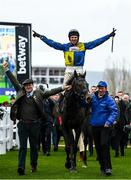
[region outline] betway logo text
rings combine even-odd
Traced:
[[[27,57],[26,52],[26,44],[28,41],[28,39],[22,36],[18,36],[19,40],[18,41],[19,52],[17,58],[18,56],[18,63],[17,70],[18,68],[17,74],[26,74],[26,59],[27,59],[26,55]]]

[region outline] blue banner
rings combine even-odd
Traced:
[[[8,95],[6,96],[16,95],[16,92],[14,88],[0,88],[0,95]]]

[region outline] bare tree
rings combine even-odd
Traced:
[[[111,58],[108,58],[107,63],[107,67],[104,72],[104,79],[108,82],[109,86],[108,88],[110,93],[113,95],[115,95],[118,90],[122,90],[127,93],[127,92],[130,93],[131,91],[131,74],[130,67],[127,63],[126,59],[123,58],[122,61],[118,60],[111,61]],[[109,63],[110,61],[110,65],[109,67]]]

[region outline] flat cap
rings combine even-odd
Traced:
[[[33,84],[33,80],[31,79],[25,79],[27,80],[23,81],[22,85],[29,84]]]

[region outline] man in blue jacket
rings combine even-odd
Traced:
[[[78,73],[82,74],[83,73],[83,69],[85,58],[85,54],[86,50],[90,50],[100,45],[109,39],[111,38],[109,37],[114,37],[115,35],[115,29],[109,34],[105,36],[90,42],[85,43],[81,42],[79,42],[79,38],[80,34],[79,33],[76,29],[72,29],[68,34],[69,40],[71,42],[64,44],[62,44],[58,42],[56,42],[52,40],[47,38],[46,36],[42,35],[39,34],[34,31],[33,32],[33,37],[37,37],[39,38],[45,43],[49,46],[57,50],[60,50],[64,52],[65,63],[66,69],[64,79],[64,84],[66,84],[66,83],[71,76],[73,75],[75,69]]]
[[[116,119],[118,115],[118,110],[116,104],[114,100],[111,96],[109,96],[107,89],[107,83],[104,81],[100,81],[97,86],[98,87],[98,91],[95,92],[92,97],[91,105],[92,109],[90,122],[92,126],[94,140],[97,156],[100,166],[101,173],[110,176],[112,173],[112,167],[110,155],[110,142],[109,144],[110,138],[110,128]]]

